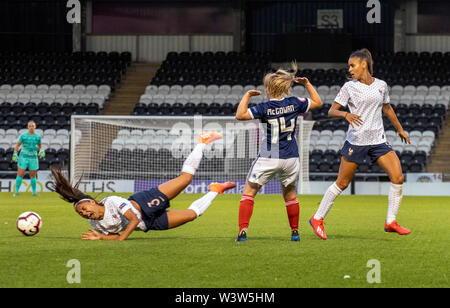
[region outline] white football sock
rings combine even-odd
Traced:
[[[402,198],[402,184],[391,184],[388,197],[388,209],[386,223],[389,224],[396,220],[396,216],[399,210],[400,205]]]
[[[202,215],[209,207],[218,194],[217,192],[209,192],[201,198],[193,202],[188,209],[190,209],[194,211],[197,215],[197,217]]]
[[[320,219],[324,219],[329,211],[333,205],[335,200],[342,192],[342,190],[336,185],[335,181],[327,190],[324,195],[317,211],[315,215],[314,214],[314,219],[318,220]]]
[[[189,155],[186,159],[184,163],[182,168],[182,172],[185,172],[194,175],[199,166],[203,156],[203,151],[206,146],[206,144],[202,143],[200,143],[196,145],[194,149]]]

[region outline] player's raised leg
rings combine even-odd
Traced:
[[[193,220],[205,213],[212,203],[212,201],[216,198],[218,194],[221,194],[225,191],[236,187],[236,184],[232,182],[227,182],[223,183],[211,183],[209,187],[210,191],[201,198],[193,202],[187,210],[171,210],[167,212],[169,228],[174,228],[179,226],[185,223]]]
[[[180,176],[162,184],[157,187],[161,192],[167,196],[169,200],[173,199],[187,187],[191,183],[193,176],[198,168],[202,159],[204,150],[207,144],[209,144],[218,139],[223,138],[222,134],[215,132],[208,133],[200,133],[198,137],[198,143],[190,154],[186,159],[184,163],[182,168],[182,172]]]
[[[326,216],[333,205],[335,200],[348,186],[352,180],[358,166],[358,164],[354,162],[349,161],[343,156],[342,156],[337,180],[328,188],[323,197],[316,213],[311,217],[309,221],[315,233],[321,238],[325,240],[327,237],[324,228],[323,224],[323,220]]]
[[[401,164],[395,152],[392,151],[378,158],[377,162],[379,165],[386,173],[389,177],[391,181],[391,186],[389,191],[388,200],[388,207],[387,216],[384,228],[386,232],[395,232],[401,235],[406,235],[410,233],[410,230],[402,227],[397,223],[396,219],[399,209],[402,198],[402,186],[404,179],[402,172]]]

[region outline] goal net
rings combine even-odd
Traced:
[[[217,131],[223,134],[224,138],[214,142],[206,148],[200,166],[195,175],[193,182],[194,186],[206,187],[211,181],[236,181],[239,191],[243,187],[248,172],[261,147],[265,145],[262,132],[263,126],[257,121],[236,121],[234,117],[208,117],[204,116],[182,117],[172,116],[168,117],[158,116],[91,116],[73,115],[71,122],[71,138],[70,171],[71,181],[124,180],[134,181],[135,192],[154,187],[179,175],[184,161],[197,143],[197,134],[203,131]],[[298,184],[298,193],[309,193],[309,144],[313,121],[306,121],[299,117],[299,125],[295,133],[299,144],[301,167]],[[278,179],[274,178],[260,193],[280,193],[281,189]]]

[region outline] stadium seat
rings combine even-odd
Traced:
[[[408,161],[412,160],[414,156],[414,152],[410,150],[403,150],[401,153],[401,154],[400,158],[406,161]]]
[[[417,173],[418,172],[422,172],[423,170],[423,165],[419,160],[415,159],[413,161],[408,164],[408,168],[409,172]]]
[[[329,161],[333,161],[339,158],[339,153],[334,149],[328,148],[323,154],[323,158],[327,159]]]
[[[330,169],[332,165],[334,160],[329,160],[326,158],[322,158],[319,163],[319,171],[322,172],[328,172],[332,171]]]
[[[50,161],[46,158],[44,158],[39,160],[39,166],[40,170],[48,170],[50,166]]]

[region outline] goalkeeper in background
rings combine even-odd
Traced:
[[[29,170],[31,186],[32,188],[33,196],[38,196],[36,192],[36,181],[37,171],[39,168],[38,155],[41,159],[45,157],[45,153],[41,145],[41,136],[35,132],[36,128],[36,122],[30,120],[27,125],[28,131],[20,135],[19,139],[14,149],[14,153],[12,159],[12,161],[17,163],[17,175],[14,196],[18,196],[21,184],[26,170]],[[20,155],[18,155],[18,150],[22,145],[22,150],[20,151]],[[38,148],[40,152],[36,152]]]

